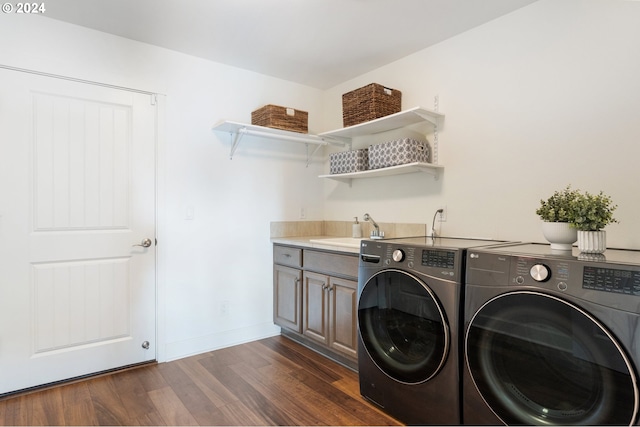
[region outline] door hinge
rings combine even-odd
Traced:
[[[152,105],[156,105],[157,103],[157,94],[151,94],[150,97],[150,104]]]

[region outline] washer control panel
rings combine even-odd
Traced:
[[[461,250],[394,243],[392,242],[366,241],[362,243],[360,258],[361,264],[377,264],[375,268],[396,268],[450,280],[459,280],[461,276]]]
[[[405,268],[438,277],[452,279],[459,277],[456,262],[456,250],[440,249],[439,248],[408,246],[397,247],[389,242],[387,252],[387,265],[399,268]]]

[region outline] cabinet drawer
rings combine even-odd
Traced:
[[[335,276],[344,276],[353,278],[357,278],[358,274],[358,255],[352,255],[354,256],[323,252],[308,250],[304,250],[304,269],[319,272],[326,273]]]
[[[274,259],[274,263],[284,265],[295,267],[302,267],[302,251],[300,248],[296,248],[284,246],[274,245],[273,252]]]

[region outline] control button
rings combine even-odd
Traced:
[[[535,264],[530,270],[530,274],[533,279],[538,282],[545,282],[550,278],[551,274],[550,269],[546,265],[540,264]]]
[[[568,287],[567,283],[563,282],[559,282],[557,285],[557,287],[559,290],[564,292],[565,291],[569,288]]]
[[[521,276],[517,276],[515,279],[515,282],[520,285],[524,284],[525,278]]]
[[[399,249],[395,249],[397,250],[394,250],[392,257],[394,261],[398,262],[402,262],[404,260],[405,256],[405,252]]]
[[[390,259],[386,259],[385,261],[385,265],[390,265],[391,261]]]
[[[409,268],[413,268],[414,264],[412,261],[409,261],[407,265],[408,267]]]

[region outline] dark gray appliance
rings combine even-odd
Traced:
[[[358,363],[361,394],[403,423],[427,425],[460,424],[460,344],[461,300],[466,248],[499,243],[491,240],[416,237],[384,240],[365,240],[361,243],[358,286]]]
[[[577,251],[557,252],[542,244],[522,244],[499,248],[486,248],[468,251],[467,258],[463,395],[463,420],[465,424],[590,425],[630,425],[638,423],[638,391],[637,376],[640,358],[640,251],[607,250],[604,255],[580,255]]]

